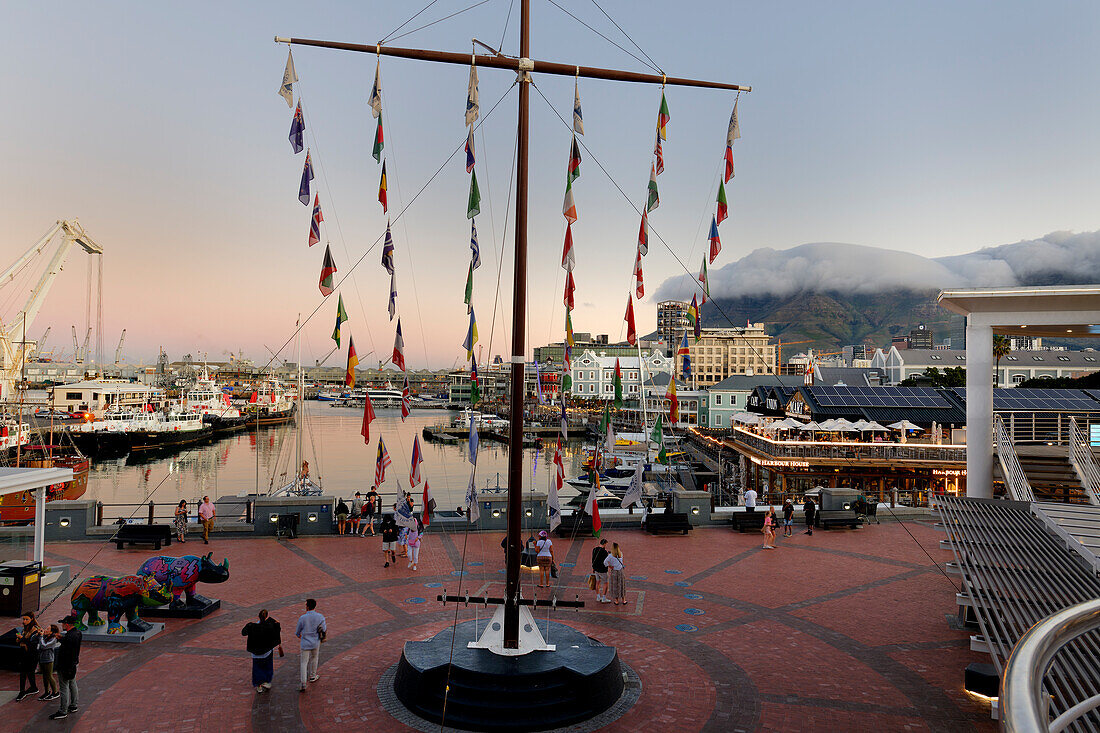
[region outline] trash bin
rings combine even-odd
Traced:
[[[0,563],[0,616],[18,617],[27,612],[38,612],[40,604],[41,576],[41,564],[36,561],[25,561],[14,560]]]

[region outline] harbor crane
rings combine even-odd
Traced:
[[[126,329],[123,329],[121,335],[115,354],[114,363],[116,366],[120,364],[121,360],[121,355],[126,333]]]
[[[89,254],[86,306],[86,321],[88,328],[92,328],[93,284],[96,292],[96,333],[102,320],[102,247],[87,234],[78,220],[57,220],[47,232],[0,274],[0,292],[6,287],[14,289],[13,283],[25,273],[29,274],[38,257],[49,251],[51,244],[56,243],[56,248],[39,276],[22,308],[6,320],[0,313],[0,401],[13,399],[16,384],[24,364],[37,347],[33,342],[27,342],[22,336],[32,324],[57,276],[62,270],[74,243]]]

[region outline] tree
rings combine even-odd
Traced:
[[[1011,352],[1011,346],[1009,338],[1003,335],[993,334],[993,340],[992,351],[996,362],[995,377],[995,386],[999,386],[999,364],[1002,358],[1008,356]]]

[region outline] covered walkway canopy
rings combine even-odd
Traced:
[[[73,470],[69,468],[26,468],[0,467],[0,501],[7,495],[30,491],[35,492],[34,560],[42,562],[44,558],[45,490],[48,486],[73,480]]]
[[[993,334],[1069,338],[1100,337],[1100,285],[1067,286],[968,289],[941,291],[938,300],[943,307],[966,317],[966,353],[967,493],[969,497],[988,498],[992,496],[993,442]]]

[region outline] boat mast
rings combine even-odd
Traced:
[[[637,339],[637,347],[639,362],[639,388],[642,416],[642,427],[643,441],[645,452],[643,464],[648,464],[649,460],[649,437],[648,422],[646,404],[646,398],[644,390],[645,381],[644,374],[644,361],[641,348],[641,340]]]
[[[296,420],[296,468],[300,473],[302,462],[302,437],[301,422],[304,418],[302,414],[303,378],[303,374],[301,366],[301,349],[300,326],[297,336],[297,354],[296,358],[297,372],[297,385],[298,393],[297,397],[298,413]],[[299,315],[299,325],[300,323],[300,313]]]
[[[530,58],[530,0],[521,0],[520,25],[520,58],[498,55],[475,55],[431,50],[389,47],[379,44],[359,44],[308,39],[275,37],[276,42],[424,60],[434,62],[507,69],[518,72],[519,87],[514,271],[511,370],[508,489],[508,531],[503,647],[509,649],[519,649],[519,585],[522,543],[521,528],[523,465],[522,460],[526,305],[528,165],[530,71],[554,75],[667,85],[688,86],[737,91],[753,91],[751,86],[713,82],[655,74],[625,71],[534,60]]]

